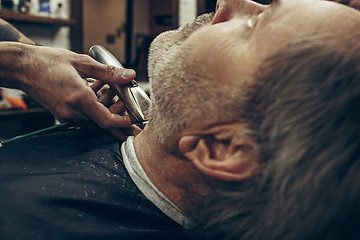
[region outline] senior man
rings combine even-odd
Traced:
[[[294,220],[294,226],[283,223],[284,229],[271,231],[272,224],[293,212],[290,205],[272,218],[261,218],[278,209],[266,203],[277,201],[276,193],[287,186],[280,185],[272,188],[258,184],[254,185],[258,191],[248,194],[244,189],[256,180],[267,183],[263,176],[274,175],[286,180],[291,177],[311,188],[311,182],[303,181],[314,162],[319,173],[325,166],[317,166],[317,155],[328,149],[328,138],[315,138],[305,144],[301,141],[304,129],[297,127],[305,123],[312,125],[312,114],[322,111],[326,102],[309,112],[305,111],[325,95],[334,101],[330,106],[342,106],[348,102],[338,100],[335,89],[321,88],[328,85],[329,75],[336,79],[335,85],[356,93],[359,76],[359,54],[358,41],[360,34],[360,13],[342,5],[325,1],[296,0],[278,1],[268,6],[245,0],[218,1],[216,15],[203,15],[191,24],[179,30],[161,34],[152,43],[149,60],[149,74],[152,87],[151,93],[152,103],[149,123],[141,133],[121,144],[121,152],[117,140],[104,134],[75,130],[50,134],[0,147],[1,238],[94,239],[185,239],[181,226],[186,230],[198,229],[201,234],[195,236],[219,239],[245,237],[249,239],[268,239],[266,235],[255,235],[257,228],[275,239],[294,239],[287,236],[299,236],[309,230],[307,237],[318,236],[320,231],[330,237],[332,228],[319,228]],[[302,172],[282,176],[294,162],[284,160],[277,164],[275,160],[287,154],[298,154],[303,151],[314,152]],[[354,66],[353,71],[335,64],[328,65],[329,56],[341,58],[350,54],[346,59]],[[315,195],[295,189],[287,193],[289,198],[307,197],[316,202]],[[305,213],[311,210],[312,204],[301,205],[302,199],[291,202],[298,212]],[[355,117],[344,125],[357,131],[359,123],[356,112],[351,111]],[[296,81],[311,81],[313,88],[297,88]],[[305,55],[315,62],[302,61],[298,70],[286,66],[296,65]],[[334,125],[340,120],[325,111],[321,119],[333,119]],[[345,209],[336,208],[339,217],[350,213]],[[340,81],[346,72],[352,76],[345,82]],[[339,74],[332,76],[331,67],[338,68]],[[316,196],[321,197],[322,188],[316,187]],[[320,133],[324,122],[315,122]],[[342,189],[336,189],[335,195],[344,196]],[[281,198],[278,207],[286,203],[287,198]],[[330,174],[318,185],[325,186]],[[331,54],[318,54],[320,50],[329,50]],[[322,214],[333,212],[324,206]],[[352,188],[351,199],[359,192]],[[339,227],[339,233],[352,229]],[[331,127],[323,129],[327,134],[332,132]],[[287,131],[286,139],[280,130]],[[343,148],[332,148],[341,153]],[[355,137],[354,146],[360,145]],[[293,120],[300,119],[297,126]]]

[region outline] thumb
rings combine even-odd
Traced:
[[[92,78],[103,81],[103,82],[113,84],[124,84],[129,82],[135,78],[136,73],[133,69],[119,68],[110,65],[106,65],[98,62],[90,57],[87,59],[89,60],[86,64],[83,60],[80,64],[74,63],[74,66],[83,78]]]
[[[94,68],[92,69],[93,73],[92,76],[86,76],[89,77],[94,78],[98,80],[100,80],[106,83],[115,84],[124,84],[129,82],[135,78],[136,73],[133,69],[119,68],[109,65],[100,64],[103,65],[99,68]]]

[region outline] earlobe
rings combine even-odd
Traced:
[[[227,140],[220,140],[215,137],[209,137],[209,135],[201,136],[197,135],[184,136],[180,139],[179,144],[180,151],[193,163],[196,168],[204,174],[225,181],[242,181],[251,178],[258,168],[258,161],[257,144],[247,137],[245,137],[238,139],[234,136]]]

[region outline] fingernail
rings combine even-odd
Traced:
[[[131,69],[124,69],[122,72],[122,76],[126,78],[133,77],[134,77],[135,73],[135,71]]]

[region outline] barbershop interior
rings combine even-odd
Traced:
[[[79,53],[88,54],[90,47],[94,45],[101,45],[115,56],[124,67],[136,70],[136,80],[142,89],[148,93],[149,89],[147,78],[147,57],[149,46],[154,37],[164,31],[177,28],[191,21],[198,15],[205,12],[215,11],[216,0],[75,0],[1,0],[0,18],[8,22],[38,45],[67,49]],[[50,127],[58,123],[51,113],[20,90],[0,87],[0,141],[20,135],[31,133],[38,130]]]
[[[0,205],[0,239],[168,239],[317,240],[360,239],[360,68],[360,0],[0,0]]]

